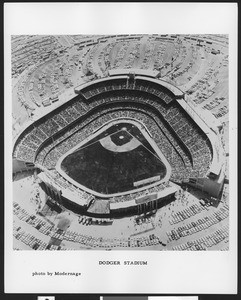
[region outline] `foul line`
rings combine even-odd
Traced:
[[[102,139],[104,138],[101,138],[97,140],[96,141],[89,144],[85,146],[81,147],[77,149],[73,152],[71,153],[74,153],[78,151],[86,148],[98,142]],[[114,134],[118,133],[119,132],[124,130],[122,129],[119,130],[110,134],[104,137],[109,137],[113,135]],[[127,132],[129,133],[128,130]]]
[[[134,136],[127,130],[125,130],[129,135],[138,140],[143,147],[147,150],[155,157],[163,164],[163,163],[160,157],[158,156],[146,147],[139,139]],[[72,153],[74,153],[78,151],[86,148],[98,142],[102,139],[104,138],[101,138],[97,140],[96,141],[89,144],[85,146],[81,147],[77,149]],[[121,129],[117,131],[112,133],[105,137],[108,137],[112,136],[112,135],[117,133],[123,131],[123,129]]]
[[[145,149],[146,149],[154,156],[163,164],[163,163],[160,157],[158,156],[146,147],[139,139],[134,136],[128,131],[127,131],[132,137],[138,140]]]

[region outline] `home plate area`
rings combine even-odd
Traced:
[[[101,145],[108,150],[115,152],[125,152],[130,151],[136,148],[141,145],[141,142],[134,137],[127,131],[126,127],[125,126],[122,130],[114,134],[108,136],[100,140]]]

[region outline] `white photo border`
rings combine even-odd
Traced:
[[[235,294],[237,289],[237,149],[237,4],[231,3],[136,3],[8,3],[4,5],[4,60],[5,144],[5,272],[5,293],[99,293],[132,293],[145,294],[174,293],[197,294],[201,293],[210,294]],[[28,34],[116,34],[127,33],[150,33],[202,34],[206,33],[229,34],[230,60],[229,64],[230,134],[230,184],[230,251],[199,252],[135,251],[13,251],[12,242],[12,167],[11,163],[12,143],[11,134],[12,130],[11,109],[11,35]],[[148,265],[140,268],[133,266],[99,266],[98,260],[148,260]],[[81,272],[82,276],[74,278],[58,277],[51,278],[41,277],[34,278],[31,273],[35,271],[56,271]]]

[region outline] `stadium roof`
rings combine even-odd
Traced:
[[[129,69],[112,69],[108,71],[110,77],[111,76],[126,75],[131,74],[140,75],[150,77],[156,78],[160,72],[151,70],[137,69],[131,68]]]
[[[145,72],[140,73],[135,73],[135,78],[141,80],[143,80],[155,83],[164,87],[170,91],[179,99],[184,97],[184,93],[178,88],[171,84],[163,80],[159,79],[156,78],[147,74],[144,74]],[[127,71],[126,72],[125,74],[120,73],[116,73],[120,70],[116,70],[116,72],[115,76],[100,78],[102,79],[98,79],[76,86],[74,90],[76,94],[80,94],[83,89],[97,83],[114,80],[121,79],[126,79],[129,74],[131,69],[123,69]],[[146,72],[147,73],[151,73],[150,71]]]

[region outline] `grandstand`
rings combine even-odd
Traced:
[[[225,179],[227,175],[226,142],[223,137],[227,129],[228,101],[227,82],[228,46],[227,37],[178,35],[125,35],[84,37],[78,36],[13,36],[12,43],[13,108],[20,107],[24,113],[18,121],[19,127],[15,126],[13,135],[14,187],[21,194],[19,182],[23,182],[23,190],[28,190],[34,211],[30,211],[27,204],[18,199],[18,194],[14,193],[14,236],[16,248],[56,250],[75,249],[124,249],[193,250],[228,249],[228,190]],[[39,61],[35,61],[36,55],[25,57],[25,53],[35,53],[36,46],[40,51],[49,49],[49,56],[41,55]],[[35,236],[26,231],[28,226],[35,228]],[[25,179],[16,180],[20,174],[29,174]],[[28,180],[34,183],[34,188],[28,187]],[[204,239],[201,231],[205,231]],[[34,175],[29,177],[31,170]],[[36,190],[37,195],[31,195]]]

